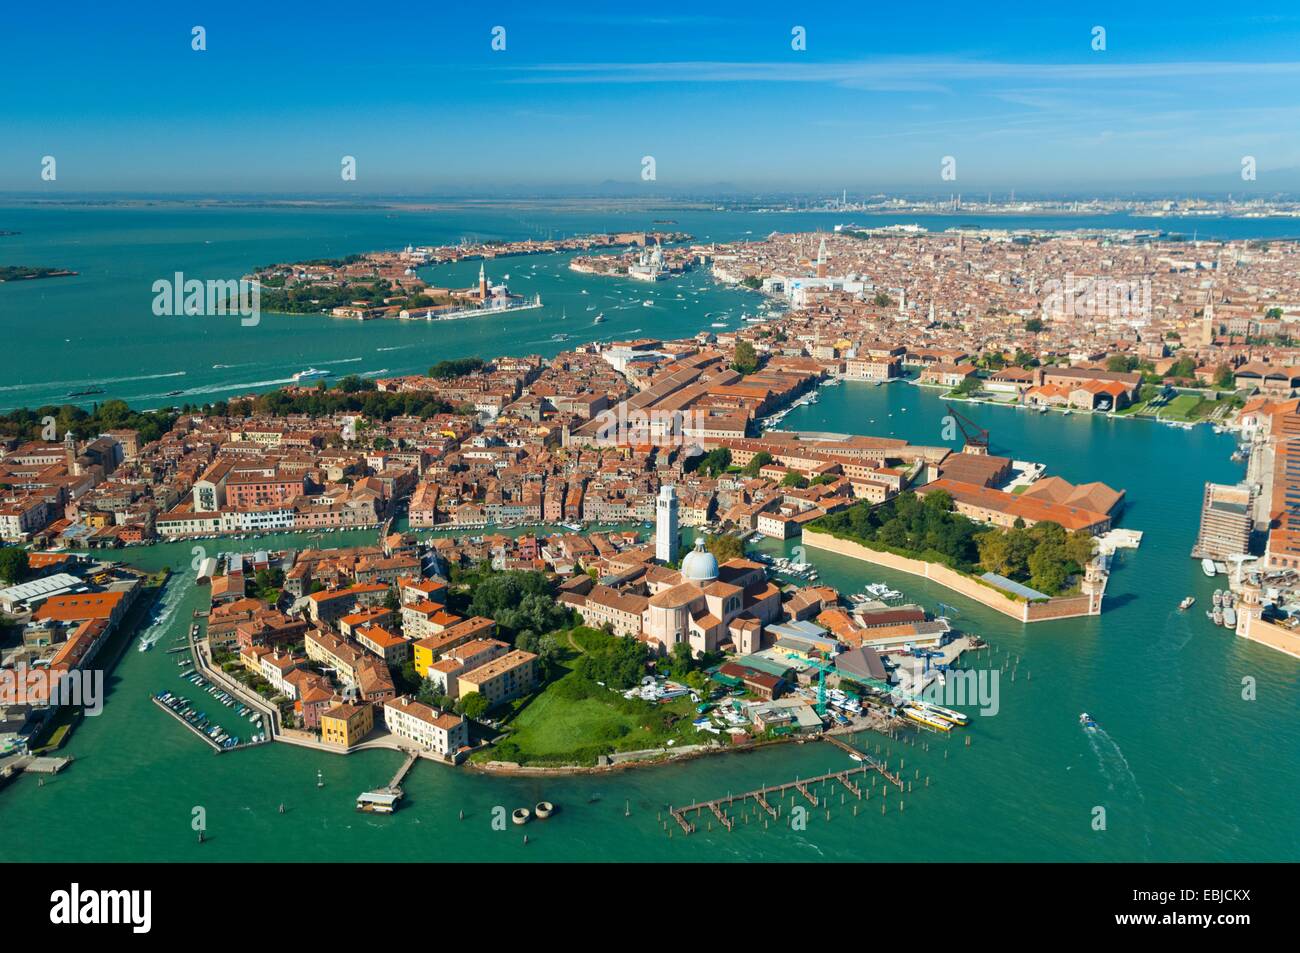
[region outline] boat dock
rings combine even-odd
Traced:
[[[356,799],[356,810],[367,813],[393,813],[404,795],[401,785],[418,759],[417,752],[410,752],[387,785],[376,790],[361,793]]]
[[[820,799],[810,788],[829,782],[839,782],[851,795],[860,800],[864,797],[863,787],[854,780],[874,771],[900,790],[905,789],[901,777],[888,771],[886,765],[871,756],[832,736],[824,736],[826,740],[862,761],[860,766],[793,781],[703,802],[699,802],[678,808],[670,808],[670,813],[687,835],[694,833],[698,827],[687,815],[694,814],[697,818],[705,810],[709,810],[727,831],[734,830],[735,820],[727,814],[725,808],[752,799],[773,819],[779,817],[779,810],[769,803],[769,797],[774,796],[776,800],[788,792],[795,792],[807,800],[812,807],[820,806]]]
[[[220,754],[225,750],[210,737],[203,733],[199,728],[187,721],[177,712],[170,708],[156,697],[151,694],[151,699],[155,705],[174,718],[210,746],[216,753]]]
[[[397,771],[386,787],[390,790],[400,790],[401,784],[416,762],[419,755],[415,752],[410,752],[400,768]]]
[[[68,756],[19,755],[6,760],[0,768],[0,777],[7,779],[14,777],[23,772],[52,775],[60,772],[72,762],[73,758]]]

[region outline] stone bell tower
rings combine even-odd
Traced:
[[[68,474],[74,476],[80,475],[80,472],[77,461],[77,448],[74,434],[70,430],[65,433],[65,437],[63,442],[66,468]]]
[[[1103,557],[1097,556],[1090,560],[1085,568],[1084,578],[1081,584],[1081,592],[1088,597],[1088,615],[1100,615],[1102,607],[1102,602],[1109,574],[1108,570],[1104,568]]]

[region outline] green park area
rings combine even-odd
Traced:
[[[910,489],[879,505],[860,503],[814,521],[805,530],[827,533],[876,550],[943,565],[973,577],[989,571],[1031,587],[1047,596],[1068,595],[1077,590],[1078,579],[1093,552],[1093,539],[1084,531],[1068,532],[1056,522],[1044,521],[1027,527],[1021,519],[1008,528],[982,526],[956,511],[952,497],[943,490],[930,491],[922,498]]]
[[[505,761],[529,765],[595,765],[601,755],[698,743],[700,739],[692,723],[695,707],[688,695],[660,704],[623,696],[623,691],[639,683],[647,670],[645,644],[581,625],[564,634],[561,643],[567,650],[558,662],[557,676],[539,691],[520,702],[506,719],[506,736],[491,748],[476,753],[471,759],[476,762]]]

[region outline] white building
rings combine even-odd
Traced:
[[[656,558],[660,563],[669,564],[674,560],[678,546],[679,532],[678,502],[674,485],[661,486],[656,503]]]
[[[461,717],[448,712],[442,712],[405,696],[385,703],[384,710],[384,722],[392,734],[412,741],[420,747],[451,758],[459,748],[468,744],[468,731],[466,721]]]

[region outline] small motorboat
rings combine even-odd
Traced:
[[[1086,729],[1097,729],[1098,727],[1097,722],[1086,712],[1082,712],[1079,717],[1080,724]]]
[[[1179,610],[1184,611],[1190,608],[1196,601],[1194,596],[1188,594],[1178,605]]]

